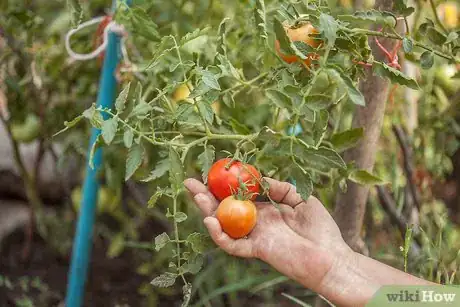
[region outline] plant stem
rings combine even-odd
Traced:
[[[243,82],[240,83],[221,92],[220,93],[219,95],[221,96],[227,93],[237,89],[240,87],[242,87],[243,88],[251,85],[257,81],[267,76],[268,74],[268,72],[266,72],[248,81],[243,83]]]
[[[439,26],[443,31],[446,34],[448,34],[448,30],[445,28],[440,19],[436,9],[436,6],[433,0],[429,0],[434,16],[436,21]]]

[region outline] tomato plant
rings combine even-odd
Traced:
[[[261,175],[251,164],[244,164],[239,161],[235,161],[229,158],[224,159],[221,159],[214,163],[209,170],[207,182],[210,190],[218,200],[222,200],[240,191],[249,195],[251,199],[255,199],[260,190],[260,185]]]

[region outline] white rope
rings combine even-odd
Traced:
[[[123,25],[120,25],[113,21],[107,24],[107,25],[104,29],[103,38],[103,42],[93,51],[89,53],[85,54],[75,53],[77,52],[73,51],[70,45],[70,38],[76,33],[82,29],[101,22],[107,17],[102,15],[101,17],[97,17],[83,23],[78,26],[77,28],[69,30],[65,38],[65,46],[69,56],[75,60],[82,60],[80,61],[89,60],[95,58],[102,52],[106,49],[107,44],[108,40],[108,36],[109,30],[121,36],[125,36],[126,32]]]

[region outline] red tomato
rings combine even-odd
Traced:
[[[208,174],[208,187],[212,194],[220,201],[237,192],[241,182],[246,184],[248,194],[252,193],[259,193],[260,187],[259,182],[261,178],[260,174],[254,166],[237,161],[230,162],[231,158],[224,158],[226,159],[221,159],[214,163],[211,167]],[[251,197],[252,200],[256,198],[256,194]],[[229,165],[228,169],[225,167]]]
[[[256,223],[257,210],[253,202],[249,200],[239,200],[234,198],[234,196],[229,196],[221,202],[216,212],[216,217],[220,223],[223,231],[233,238],[236,239],[244,237],[250,233],[254,227]]]

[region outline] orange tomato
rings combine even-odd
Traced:
[[[306,23],[301,26],[296,28],[292,28],[285,26],[286,33],[292,42],[301,41],[310,46],[316,48],[320,45],[320,41],[314,39],[314,37],[309,35],[319,33],[317,29],[313,27],[310,23]],[[277,39],[275,42],[275,49],[277,53],[285,62],[289,63],[293,63],[302,60],[295,55],[284,54],[281,50],[279,41]],[[311,65],[311,60],[317,58],[317,54],[313,53],[307,54],[307,59],[303,60],[306,65],[309,66]]]
[[[224,232],[234,239],[242,238],[249,234],[255,226],[257,217],[257,211],[253,202],[249,200],[238,200],[233,196],[229,196],[220,203],[216,213],[216,217],[219,221]]]

